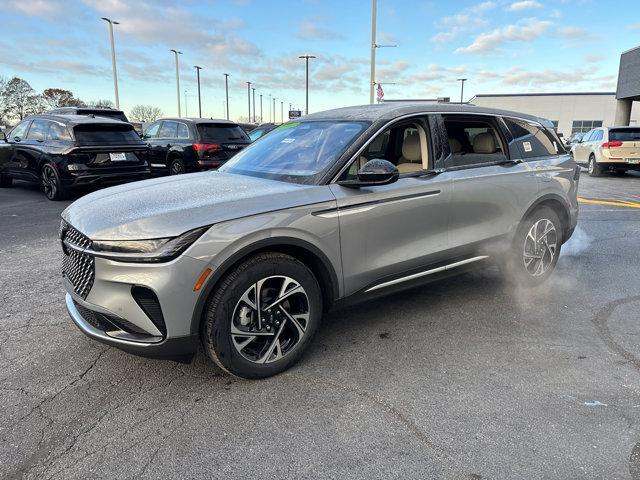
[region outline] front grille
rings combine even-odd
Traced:
[[[74,304],[78,311],[85,321],[97,329],[108,332],[118,329],[131,334],[150,336],[149,333],[130,322],[124,319],[92,310],[74,301]]]
[[[60,228],[60,237],[63,244],[62,276],[69,280],[76,294],[85,300],[93,285],[95,277],[95,270],[94,257],[65,245],[69,244],[81,249],[89,248],[92,244],[91,240],[76,229],[63,221]]]

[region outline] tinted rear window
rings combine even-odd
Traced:
[[[131,125],[79,125],[74,128],[75,137],[79,144],[84,145],[138,144],[142,141]]]
[[[197,125],[198,131],[202,142],[218,142],[222,143],[226,142],[233,143],[247,143],[251,141],[242,128],[236,125],[223,124],[219,123],[202,123]]]
[[[625,129],[609,129],[609,141],[640,141],[640,128],[629,128]]]
[[[78,115],[92,115],[92,114],[96,116],[116,119],[121,121],[128,122],[126,115],[121,111],[105,111],[97,110],[99,111],[93,110],[78,110]]]

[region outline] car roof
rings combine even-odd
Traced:
[[[187,122],[195,124],[208,123],[219,123],[231,125],[233,126],[238,125],[237,123],[229,120],[223,119],[208,118],[186,117],[168,117],[166,118],[161,118],[155,121],[161,121],[165,120],[170,121],[178,121]]]
[[[370,105],[364,105],[339,108],[311,114],[304,116],[299,120],[339,120],[368,121],[372,122],[390,120],[407,115],[423,113],[462,113],[510,116],[539,122],[548,120],[535,116],[511,111],[481,107],[467,104],[451,104],[416,102],[395,102]]]
[[[52,109],[44,113],[67,112],[76,112],[80,110],[85,110],[93,112],[116,113],[116,114],[123,113],[123,111],[107,107],[106,108],[102,107],[84,107],[70,106],[68,107],[57,107]]]
[[[97,116],[87,115],[59,114],[52,113],[50,114],[44,114],[32,115],[24,119],[43,119],[61,122],[70,126],[88,124],[103,124],[126,125],[132,126],[128,122],[124,122],[113,118]]]

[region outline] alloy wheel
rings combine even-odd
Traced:
[[[172,162],[171,165],[170,171],[171,175],[175,175],[184,173],[184,168],[182,162],[175,160],[177,161]]]
[[[588,172],[589,174],[593,174],[595,167],[595,159],[593,156],[589,158],[588,167]]]
[[[528,273],[533,276],[539,276],[545,274],[554,261],[558,245],[558,236],[557,231],[554,225],[550,220],[543,218],[534,223],[525,237],[523,257],[524,266]]]
[[[304,338],[309,320],[309,300],[305,289],[295,280],[286,276],[269,276],[258,281],[247,289],[236,304],[231,320],[231,336],[234,347],[245,359],[258,364],[265,364],[277,361],[289,354]]]
[[[42,170],[41,175],[41,182],[43,190],[48,199],[55,198],[58,191],[57,179],[56,174],[52,167],[49,165],[45,165]]]

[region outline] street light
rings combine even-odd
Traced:
[[[304,59],[305,59],[306,67],[306,107],[305,114],[308,115],[309,111],[309,59],[315,59],[316,57],[312,55],[306,54],[305,55],[301,55],[297,58]]]
[[[281,101],[281,123],[283,123],[283,103],[285,103]]]
[[[251,82],[247,81],[247,85],[248,103],[248,122],[251,122]]]
[[[273,97],[273,123],[277,122],[276,121],[276,97]]]
[[[198,98],[199,114],[199,118],[202,118],[201,103],[201,98],[200,77],[200,70],[204,68],[201,67],[197,65],[193,67],[196,69],[197,73],[197,78]]]
[[[463,103],[463,99],[464,83],[467,79],[465,78],[460,78],[456,80],[461,82],[461,88],[460,101],[461,105]]]
[[[178,55],[182,55],[182,52],[174,49],[169,50],[174,53],[175,57],[176,75],[177,100],[178,113],[178,117],[181,117],[181,112],[180,93],[179,70],[179,59]]]
[[[376,62],[376,48],[397,47],[397,45],[383,45],[377,44],[376,34],[377,20],[377,0],[372,0],[372,20],[371,39],[371,43],[370,88],[370,104],[374,104],[374,93],[376,82],[375,78]]]
[[[253,123],[256,123],[256,119],[255,100],[255,87],[252,87],[252,100],[253,118]]]
[[[263,95],[261,94],[259,95],[260,99],[260,123],[264,123],[263,116]]]
[[[269,122],[273,122],[272,111],[271,105],[272,105],[271,99],[272,95],[270,93],[269,96]]]
[[[224,73],[225,79],[226,103],[226,119],[229,120],[229,106],[228,85],[228,78],[230,75],[226,73]]]
[[[105,17],[100,18],[105,21],[109,24],[109,30],[111,51],[112,69],[114,86],[115,94],[115,104],[117,109],[119,109],[119,99],[118,86],[116,65],[115,48],[113,29],[113,25],[117,25],[120,23]]]

